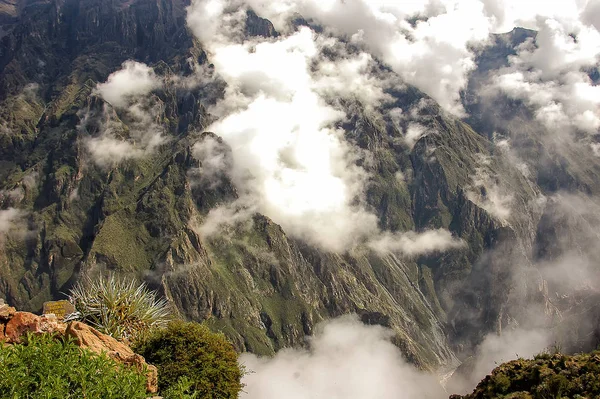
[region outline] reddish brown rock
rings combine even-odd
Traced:
[[[146,389],[150,393],[156,393],[158,389],[157,380],[157,371],[156,367],[147,364],[142,356],[135,354],[130,347],[107,335],[101,333],[92,327],[80,322],[71,322],[66,329],[65,334],[74,338],[78,346],[86,348],[98,354],[105,353],[114,360],[123,364],[133,366],[141,372],[146,371],[147,381]]]
[[[70,322],[66,330],[66,335],[73,337],[78,345],[78,346],[87,348],[98,354],[105,352],[110,352],[114,351],[130,355],[134,352],[126,345],[109,336],[102,333],[90,326],[81,322]]]
[[[53,314],[50,314],[41,316],[40,321],[40,330],[41,332],[54,334],[57,333],[61,335],[64,335],[67,325],[59,320],[57,316]]]
[[[27,312],[16,312],[6,325],[4,334],[7,338],[7,342],[14,343],[20,343],[22,338],[27,332],[40,333],[41,332],[41,317],[35,315]]]

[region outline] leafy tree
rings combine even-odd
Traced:
[[[84,321],[92,325],[100,331],[117,339],[133,342],[141,336],[148,333],[152,329],[166,326],[171,319],[171,309],[166,299],[159,299],[157,293],[149,290],[145,284],[137,284],[134,280],[126,281],[111,275],[106,279],[102,278],[95,280],[87,278],[77,284],[70,292],[69,297]]]
[[[0,346],[0,398],[15,399],[44,399],[48,398],[75,399],[146,399],[146,378],[134,369],[117,363],[104,355],[98,355],[88,350],[80,348],[70,340],[59,340],[48,334],[38,335],[28,335],[25,344]]]
[[[134,347],[135,351],[145,357],[147,361],[158,368],[159,376],[159,387],[161,391],[169,393],[168,398],[175,398],[174,394],[178,389],[182,397],[209,399],[236,399],[242,388],[241,380],[244,371],[237,361],[238,356],[232,345],[223,334],[217,334],[210,331],[206,326],[200,324],[177,321],[169,323],[166,329],[156,330]]]

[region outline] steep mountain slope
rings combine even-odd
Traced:
[[[21,309],[38,311],[44,301],[62,296],[80,275],[112,271],[146,280],[172,300],[184,317],[207,321],[233,339],[238,348],[266,355],[283,347],[301,345],[318,321],[356,311],[364,322],[391,326],[397,334],[396,342],[416,365],[430,369],[456,364],[456,352],[469,353],[486,334],[528,319],[515,305],[526,297],[545,307],[549,296],[540,273],[532,265],[545,209],[539,199],[548,186],[529,178],[487,134],[478,134],[469,125],[445,113],[433,100],[411,86],[389,92],[395,101],[388,108],[374,109],[356,99],[343,104],[350,116],[344,125],[345,139],[368,154],[358,161],[370,175],[365,191],[367,205],[378,218],[380,229],[390,232],[446,228],[466,244],[441,253],[406,255],[379,252],[364,246],[342,253],[332,253],[288,234],[272,220],[258,213],[251,215],[250,222],[226,227],[217,235],[208,235],[202,227],[211,211],[240,197],[237,188],[226,173],[219,174],[220,185],[199,184],[205,171],[197,157],[197,144],[215,141],[224,157],[232,151],[225,142],[205,130],[215,118],[206,110],[224,95],[224,83],[216,79],[181,85],[200,70],[211,70],[210,60],[186,26],[185,0],[103,1],[51,0],[22,3],[2,25],[7,33],[0,42],[0,208],[5,221],[0,228],[0,296]],[[105,100],[96,88],[129,59],[147,63],[166,84],[144,99],[140,107],[149,117],[141,121]],[[92,154],[89,141],[100,143],[108,129],[114,137],[132,144],[118,163],[109,156],[118,149],[105,145]],[[245,34],[269,37],[278,36],[272,24],[249,11]],[[410,122],[418,122],[423,131],[411,142],[404,134]],[[411,120],[397,124],[391,109],[411,110]],[[586,172],[581,181],[595,190],[596,174]],[[158,140],[156,144],[145,143],[149,134]],[[523,276],[517,290],[514,275]]]

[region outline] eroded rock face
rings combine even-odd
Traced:
[[[158,377],[157,368],[146,363],[143,357],[133,352],[129,346],[107,335],[103,334],[92,327],[80,322],[63,323],[57,319],[55,315],[46,315],[40,316],[27,312],[17,312],[11,307],[6,306],[0,307],[0,340],[7,344],[19,344],[23,342],[23,338],[27,333],[42,334],[54,334],[58,337],[72,337],[78,346],[88,349],[98,354],[104,353],[112,359],[123,364],[134,367],[140,372],[144,372],[147,378],[146,388],[149,393],[156,393],[158,389]]]

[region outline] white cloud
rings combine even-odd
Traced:
[[[198,181],[192,183],[212,188],[216,187],[222,182],[218,177],[225,175],[231,167],[231,162],[228,156],[228,149],[224,143],[211,136],[207,136],[193,146],[193,155],[201,163],[196,175],[199,175]]]
[[[588,75],[589,68],[597,68],[600,63],[600,33],[597,29],[578,20],[562,17],[554,19],[538,17],[536,25],[538,32],[535,41],[529,40],[521,46],[518,54],[510,59],[510,66],[498,71],[486,91],[493,94],[494,90],[499,90],[511,98],[524,100],[526,104],[533,108],[537,119],[551,131],[565,137],[577,130],[595,135],[600,127],[600,88],[591,81]]]
[[[163,128],[154,121],[162,112],[162,105],[154,103],[151,99],[145,99],[130,105],[121,111],[121,119],[108,104],[104,104],[101,111],[97,112],[88,111],[82,118],[78,128],[83,135],[83,142],[95,163],[101,167],[110,168],[125,160],[140,158],[154,152],[156,148],[165,143],[167,139],[163,134]]]
[[[478,1],[436,1],[437,7],[432,7],[433,2],[399,2],[354,0],[350,1],[284,0],[277,1],[251,0],[250,4],[260,13],[273,20],[280,29],[285,29],[283,13],[289,16],[291,12],[298,12],[305,17],[315,19],[325,27],[349,38],[355,43],[363,46],[386,63],[407,82],[416,86],[431,96],[446,109],[459,115],[463,113],[458,92],[466,85],[468,73],[475,68],[474,55],[469,48],[469,44],[480,44],[487,41],[491,22],[485,17],[483,4]],[[416,15],[424,16],[415,25],[409,21]]]
[[[14,230],[20,230],[25,228],[25,217],[27,216],[27,212],[19,209],[13,208],[9,208],[4,210],[0,210],[0,234],[6,234]]]
[[[504,331],[502,334],[489,334],[478,347],[477,352],[477,360],[475,368],[477,374],[477,380],[481,380],[491,370],[501,363],[510,361],[520,357],[525,358],[530,358],[546,349],[552,343],[550,333],[544,330],[528,330],[516,329]]]
[[[453,376],[449,387],[452,393],[464,394],[472,392],[476,385],[488,375],[495,368],[501,364],[507,362],[521,358],[530,358],[548,349],[552,342],[551,334],[548,330],[536,329],[527,329],[518,328],[510,330],[506,330],[499,334],[494,333],[488,334],[477,348],[474,356],[472,372],[465,375],[459,375]]]
[[[587,3],[584,9],[581,14],[581,18],[584,23],[589,25],[593,25],[600,32],[600,1],[595,0],[591,0],[587,2]]]
[[[488,168],[486,164],[490,160],[482,160],[483,166],[476,168],[476,174],[472,178],[472,185],[466,193],[468,199],[501,221],[506,221],[510,218],[511,212],[511,205],[514,197],[505,189],[501,187],[494,172]]]
[[[242,382],[246,385],[240,398],[255,399],[361,399],[370,398],[385,399],[442,398],[447,396],[434,376],[420,371],[406,362],[398,348],[390,342],[391,331],[378,326],[366,326],[360,323],[355,316],[347,316],[319,325],[317,334],[309,340],[310,349],[284,349],[272,358],[260,358],[250,354],[243,354],[240,359],[250,373],[245,376]]]
[[[464,247],[467,243],[452,236],[451,232],[441,229],[436,230],[431,230],[419,233],[414,232],[396,233],[385,232],[370,242],[369,246],[374,250],[381,253],[391,252],[404,254],[408,256],[414,256],[445,251]]]
[[[241,354],[240,361],[249,371],[242,380],[246,386],[239,399],[277,399],[283,397],[293,399],[358,399],[373,398],[382,399],[423,398],[438,399],[447,398],[450,393],[464,393],[472,391],[476,384],[500,364],[520,357],[529,358],[547,349],[552,342],[548,331],[520,329],[507,330],[500,334],[488,334],[476,349],[473,372],[467,375],[453,376],[449,388],[450,392],[445,392],[441,385],[443,379],[432,373],[421,371],[406,361],[396,346],[390,342],[393,331],[377,326],[367,326],[359,322],[356,316],[349,315],[317,325],[315,336],[308,338],[308,349],[283,349],[272,358],[262,358],[252,354]]]
[[[153,90],[161,86],[161,81],[150,67],[145,64],[129,60],[123,63],[122,69],[110,75],[105,83],[98,84],[97,91],[104,99],[115,107],[123,108],[130,104],[131,101],[137,97],[149,94]]]
[[[242,39],[237,28],[230,21],[240,19],[236,6],[243,2],[197,0],[188,10],[188,22],[208,50],[216,71],[227,84],[225,98],[209,111],[220,119],[206,129],[222,137],[232,150],[232,164],[227,173],[237,190],[242,204],[251,204],[253,209],[270,217],[288,233],[327,250],[342,252],[379,235],[376,216],[365,209],[363,192],[369,177],[366,171],[357,165],[357,160],[365,156],[363,151],[345,140],[343,131],[336,127],[347,120],[346,110],[340,105],[340,99],[357,100],[369,109],[390,100],[384,91],[393,85],[400,90],[403,86],[393,75],[378,68],[372,56],[364,52],[349,49],[348,45],[331,36],[317,34],[306,27],[274,39]],[[212,232],[220,223],[214,223],[215,217],[238,221],[239,206],[221,209],[208,216],[206,232]],[[420,246],[425,251],[424,241],[409,234],[399,240],[406,245],[396,245],[394,251],[416,253],[408,247]],[[207,15],[198,15],[211,8],[211,17],[225,27],[216,35],[209,34],[215,26],[201,24]],[[441,250],[442,246],[433,244],[433,251]]]
[[[425,134],[427,129],[423,126],[416,123],[410,123],[406,130],[404,140],[411,150],[419,139]]]
[[[127,159],[138,158],[142,156],[143,152],[140,150],[135,148],[132,143],[112,137],[108,135],[102,135],[104,136],[91,138],[85,141],[86,146],[95,162],[100,166],[109,167],[122,161]]]
[[[197,227],[198,232],[206,237],[212,236],[216,234],[222,234],[224,230],[241,224],[245,224],[250,227],[248,224],[250,219],[257,211],[255,204],[251,202],[251,198],[244,197],[229,204],[219,206],[212,208],[206,216],[201,225]]]
[[[391,101],[391,97],[385,93],[385,88],[395,86],[401,89],[402,83],[392,76],[381,71],[373,73],[374,61],[372,56],[364,52],[354,57],[347,55],[348,58],[335,61],[325,60],[319,63],[317,69],[314,73],[315,77],[314,87],[317,92],[327,98],[335,98],[340,96],[344,98],[357,98],[362,105],[370,109],[378,106],[387,101]]]

